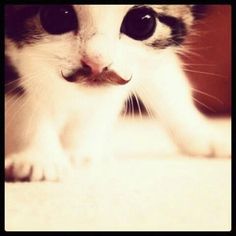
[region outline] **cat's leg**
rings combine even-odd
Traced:
[[[105,93],[100,92],[98,97],[94,96],[84,110],[79,110],[76,116],[70,121],[65,129],[63,136],[63,143],[66,149],[70,155],[75,166],[81,166],[89,164],[89,166],[97,166],[97,164],[106,162],[112,160],[113,156],[112,149],[112,144],[113,140],[111,139],[112,135],[113,127],[122,109],[126,95],[125,97],[126,92],[119,89],[112,89],[114,90],[103,92]]]
[[[138,93],[144,103],[150,106],[151,110],[157,115],[169,131],[173,136],[175,141],[184,152],[191,155],[220,156],[231,156],[231,145],[230,136],[221,138],[221,133],[208,124],[207,120],[196,108],[192,100],[191,88],[184,73],[176,63],[168,63],[168,66],[163,66],[158,70],[156,75],[146,77],[142,84],[141,83],[138,89]],[[151,71],[150,67],[149,71]]]
[[[61,146],[59,140],[55,125],[49,118],[45,111],[41,109],[31,102],[23,101],[23,98],[17,100],[8,97],[6,100],[5,109],[5,134],[6,144],[5,173],[6,180],[26,180],[33,181],[48,180],[53,181],[58,180],[64,177],[69,169],[69,163]]]
[[[88,118],[85,124],[83,120],[78,117],[71,120],[71,121],[67,126],[63,135],[63,141],[65,148],[68,152],[68,154],[74,167],[87,165],[99,163],[103,160],[110,158],[109,154],[111,144],[108,138],[111,128],[110,120],[106,120],[99,124],[98,122],[99,118],[98,117]]]

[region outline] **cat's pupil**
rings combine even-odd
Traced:
[[[135,8],[130,10],[126,15],[122,23],[121,29],[121,33],[123,33],[132,38],[136,40],[145,40],[152,36],[155,31],[156,27],[156,21],[155,12],[151,9],[144,7],[138,7],[140,8]]]
[[[61,34],[69,32],[78,29],[78,23],[77,19],[76,14],[72,6],[68,5],[46,5],[40,9],[40,18],[41,24],[45,31],[46,31],[51,34]]]

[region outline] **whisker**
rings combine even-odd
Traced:
[[[5,95],[9,95],[10,94],[19,86],[24,88],[25,86],[26,84],[26,86],[31,83],[31,81],[35,79],[38,76],[36,75],[33,77],[29,78],[22,81],[23,80],[16,80],[6,84],[5,86],[5,90],[7,89],[7,92],[6,90]],[[7,88],[10,87],[11,86],[13,87],[10,89]],[[14,85],[15,82],[15,87]]]
[[[146,103],[142,101],[144,107],[147,113],[147,117],[151,119],[154,119],[155,118],[153,113],[150,108]],[[149,96],[144,86],[140,86],[140,89],[139,87],[141,94],[142,92],[142,95],[145,99],[145,97],[149,97]]]
[[[198,63],[186,63],[182,62],[182,64],[181,62],[182,66],[186,66],[184,67],[191,66],[189,67],[194,66],[200,66],[215,67],[216,65],[217,64],[212,64]]]
[[[195,88],[192,88],[193,91],[204,95],[216,100],[217,101],[223,105],[225,103],[223,101],[218,98],[214,96],[204,92]]]
[[[135,98],[138,110],[139,118],[143,119],[142,118],[142,113],[139,100],[137,96],[136,92],[133,92],[134,98]]]
[[[127,114],[128,106],[127,102],[128,102],[126,98],[122,112],[122,120],[124,120]]]
[[[208,72],[194,70],[186,69],[184,69],[184,71],[189,72],[203,74],[207,75],[214,76],[222,78],[227,78],[227,77],[222,75]]]
[[[197,99],[193,97],[193,100],[200,104],[212,112],[216,113],[214,112],[217,112],[212,108],[208,106],[202,102],[201,102]]]
[[[11,109],[14,108],[12,109],[16,108],[15,112],[14,110],[14,115],[12,115],[11,120],[10,118],[7,122],[6,130],[8,130],[8,128],[11,124],[16,118],[19,113],[23,110],[29,100],[28,98],[24,98],[24,101],[21,100],[23,99],[17,98],[16,99],[13,104],[9,107],[6,107],[7,105],[5,107],[6,114],[10,112],[10,108],[11,106]]]

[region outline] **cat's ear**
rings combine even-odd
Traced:
[[[192,13],[194,17],[194,20],[196,20],[204,18],[206,16],[208,8],[208,5],[202,4],[195,5],[194,3],[194,5],[190,5]]]

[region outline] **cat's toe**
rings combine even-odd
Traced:
[[[230,137],[228,137],[222,136],[218,134],[212,135],[212,132],[211,135],[207,134],[197,135],[192,135],[182,141],[184,142],[179,143],[182,151],[183,152],[188,155],[196,156],[215,157],[230,157],[231,155],[231,144]]]
[[[42,156],[28,152],[22,152],[24,153],[13,154],[7,157],[5,161],[5,179],[8,181],[56,181],[61,180],[65,176],[68,171],[69,167],[69,163],[67,159],[63,156],[49,156],[47,157],[42,155]]]
[[[231,135],[225,136],[227,135],[218,135],[220,134],[213,136],[211,140],[211,146],[212,144],[213,152],[214,156],[227,157],[231,157]]]

